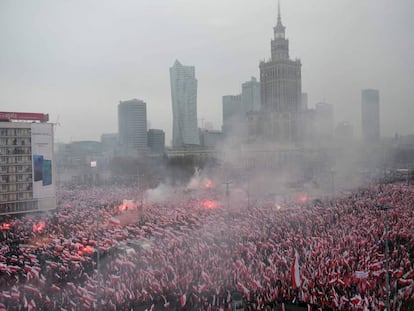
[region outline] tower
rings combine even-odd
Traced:
[[[125,101],[120,101],[118,108],[118,117],[119,139],[123,153],[127,155],[136,156],[147,150],[147,125],[146,104],[144,101],[136,99]]]
[[[366,89],[362,90],[361,97],[361,117],[362,137],[364,142],[370,142],[368,143],[378,142],[380,139],[380,119],[379,96],[379,91],[372,89]]]
[[[261,112],[262,110],[261,123],[262,133],[264,137],[272,141],[292,143],[299,141],[299,115],[302,111],[301,98],[301,64],[300,60],[291,60],[289,57],[289,41],[285,36],[285,28],[282,23],[280,8],[280,2],[278,6],[277,22],[274,28],[274,37],[271,41],[271,58],[267,62],[263,61],[259,64],[260,72],[261,94]]]
[[[180,147],[188,145],[199,145],[199,139],[197,123],[197,80],[195,77],[195,70],[194,66],[183,66],[177,59],[174,64],[170,69],[170,78],[172,102],[173,122],[173,147]]]

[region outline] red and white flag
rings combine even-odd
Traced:
[[[109,223],[112,225],[120,225],[120,220],[114,217],[110,217],[112,218],[109,218]]]
[[[300,287],[301,285],[300,269],[299,264],[299,255],[297,251],[295,249],[295,258],[291,266],[291,275],[293,287],[295,289]]]
[[[185,306],[186,302],[186,294],[183,294],[180,298],[180,304],[182,308]]]

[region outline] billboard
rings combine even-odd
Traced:
[[[32,123],[31,128],[32,161],[33,173],[33,199],[39,199],[55,197],[55,187],[53,175],[53,131],[52,124],[42,123]]]

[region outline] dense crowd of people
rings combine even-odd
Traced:
[[[161,203],[145,203],[144,207],[127,204],[122,199],[137,199],[142,194],[134,187],[59,188],[58,209],[52,213],[28,215],[6,219],[0,223],[0,310],[162,310],[166,309],[187,310],[230,310],[234,290],[242,293],[246,310],[274,310],[284,303],[302,303],[325,310],[384,310],[388,300],[392,310],[404,309],[413,304],[414,260],[414,186],[403,183],[370,185],[334,199],[322,198],[306,202],[259,202],[248,204],[217,203],[208,191],[199,196],[182,195],[179,199]],[[299,272],[299,282],[293,280],[292,274]]]

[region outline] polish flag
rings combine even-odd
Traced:
[[[109,223],[113,225],[120,225],[120,220],[114,217],[110,217],[112,218],[109,218]]]
[[[360,295],[358,295],[354,296],[352,299],[351,297],[351,302],[355,305],[356,305],[360,304],[362,300]]]
[[[182,308],[185,306],[186,302],[186,294],[183,294],[180,298],[180,304]]]
[[[291,273],[293,288],[295,289],[301,286],[301,280],[299,268],[299,255],[297,251],[295,249],[295,258],[291,266]]]

